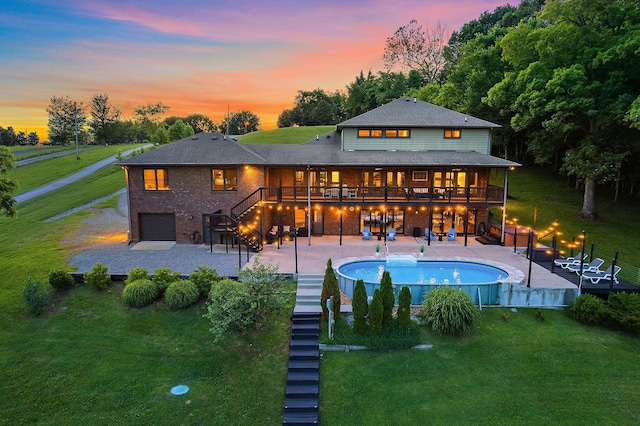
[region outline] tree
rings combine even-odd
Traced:
[[[415,20],[411,20],[408,24],[399,28],[392,36],[387,38],[383,58],[385,65],[389,71],[399,66],[401,70],[418,70],[427,82],[441,83],[441,74],[445,65],[444,51],[446,44],[446,38],[447,28],[438,21],[435,26],[429,26],[425,28]]]
[[[175,123],[170,126],[168,130],[168,136],[170,142],[182,139],[190,136],[194,134],[194,129],[190,126],[186,125],[180,118]]]
[[[208,116],[201,114],[191,114],[183,119],[184,123],[189,126],[191,126],[195,133],[206,132],[215,132],[218,130],[216,124]]]
[[[340,92],[330,93],[328,94],[321,89],[317,89],[312,91],[299,91],[294,101],[295,107],[290,110],[284,110],[278,118],[278,127],[305,126],[328,125],[337,123],[343,119],[342,107],[344,96]]]
[[[35,132],[30,132],[27,137],[27,143],[34,146],[38,144],[40,142],[38,134]]]
[[[397,313],[397,324],[401,330],[408,331],[411,324],[411,292],[408,286],[404,285],[402,288],[399,295],[399,305]]]
[[[370,326],[370,330],[372,335],[377,336],[382,333],[383,325],[383,306],[382,297],[380,293],[380,289],[375,289],[371,305],[369,308]]]
[[[17,136],[12,126],[8,126],[7,129],[1,129],[0,127],[0,144],[2,145],[9,146],[13,146],[17,144]]]
[[[514,69],[489,91],[488,102],[509,117],[513,130],[527,134],[529,141],[528,148],[538,164],[550,163],[556,157],[562,157],[562,171],[584,183],[584,196],[581,217],[592,218],[596,216],[595,185],[614,180],[635,146],[638,135],[627,120],[640,93],[640,79],[636,71],[640,65],[639,51],[640,47],[640,12],[633,1],[606,2],[562,1],[555,0],[547,2],[537,22],[528,21],[509,31],[500,42],[504,58]]]
[[[8,217],[15,217],[16,213],[16,209],[15,208],[16,202],[13,198],[13,194],[17,188],[17,183],[7,177],[8,172],[14,168],[14,157],[11,151],[6,146],[0,146],[0,212]]]
[[[244,110],[239,112],[231,114],[223,119],[221,125],[220,124],[221,131],[225,132],[230,135],[240,135],[259,130],[260,122],[259,117],[249,111]]]
[[[365,285],[363,279],[359,279],[356,281],[352,303],[353,315],[353,328],[355,333],[360,334],[364,334],[367,328],[366,319],[368,308],[368,303]]]
[[[380,72],[374,76],[370,71],[366,77],[361,73],[355,80],[347,86],[347,94],[344,104],[344,111],[346,119],[359,115],[407,94],[411,91],[415,91],[423,85],[424,80],[416,70],[410,70],[408,77],[401,73],[397,72]]]
[[[279,277],[277,265],[263,263],[260,255],[257,255],[251,268],[242,269],[239,273],[239,280],[248,287],[248,291],[253,311],[253,323],[255,328],[265,324],[269,314],[274,311],[280,309],[285,305],[286,299],[282,292],[282,282]]]
[[[89,122],[89,126],[93,132],[95,141],[100,144],[113,143],[117,143],[117,139],[114,138],[113,132],[121,114],[121,110],[110,104],[108,94],[94,94],[91,100],[90,107],[91,120]]]
[[[85,108],[83,105],[71,100],[68,96],[62,97],[53,96],[47,109],[49,115],[48,122],[48,129],[49,139],[51,143],[59,145],[69,145],[75,138],[76,131],[80,134],[83,130],[87,120]]]
[[[160,102],[155,103],[149,103],[145,105],[139,106],[134,109],[134,120],[141,130],[146,133],[148,137],[152,137],[158,128],[164,114],[169,111],[170,107],[165,105]]]
[[[333,296],[333,306],[334,319],[336,320],[340,319],[340,309],[341,303],[339,286],[332,265],[331,258],[328,258],[327,264],[323,281],[323,285],[321,293],[321,300],[322,316],[324,320],[328,320],[329,316],[327,305],[327,301]]]
[[[163,127],[165,126],[158,126],[154,132],[151,138],[151,142],[155,145],[162,145],[166,144],[170,142],[168,130]]]
[[[395,303],[395,298],[393,290],[392,281],[389,271],[385,270],[382,275],[381,280],[380,287],[380,291],[383,307],[383,315],[382,320],[383,328],[387,328],[391,327],[392,323],[392,313],[393,307]]]

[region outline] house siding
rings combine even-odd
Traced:
[[[475,151],[484,154],[490,154],[490,130],[484,129],[461,128],[461,138],[451,139],[444,139],[444,128],[412,129],[410,138],[358,138],[356,128],[347,128],[342,131],[343,147],[346,150],[398,150],[402,151],[413,150],[418,150],[423,151],[427,150],[448,151],[454,150],[461,151]]]

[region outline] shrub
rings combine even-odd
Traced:
[[[26,303],[27,309],[30,315],[37,316],[45,312],[50,302],[50,292],[48,288],[40,282],[32,278],[29,278],[28,282],[23,291],[23,296]]]
[[[63,270],[54,270],[49,273],[49,283],[53,289],[60,292],[65,291],[71,288],[75,285],[75,281],[71,275],[67,272]]]
[[[405,332],[409,331],[411,324],[411,292],[408,286],[403,286],[400,292],[399,297],[399,305],[397,313],[397,323],[398,327],[401,331]]]
[[[477,322],[478,313],[478,309],[473,303],[469,295],[461,290],[446,286],[440,286],[427,293],[423,299],[421,316],[431,327],[436,332],[443,335],[460,335],[471,330]]]
[[[209,331],[213,334],[213,341],[216,342],[221,340],[234,331],[241,331],[246,329],[254,323],[253,309],[247,285],[236,282],[230,279],[223,279],[211,288],[207,303],[207,313],[203,316],[211,321],[212,326]]]
[[[566,308],[566,313],[569,317],[583,324],[590,325],[594,325],[601,324],[605,318],[607,313],[607,309],[603,300],[590,294],[584,293],[577,298]]]
[[[283,282],[278,274],[278,266],[269,264],[261,263],[262,256],[258,255],[253,259],[253,267],[241,270],[238,274],[238,279],[241,283],[246,285],[249,293],[251,302],[254,307],[254,325],[258,327],[266,322],[267,318],[271,312],[282,308],[285,304],[287,299],[282,290],[282,286]]]
[[[331,259],[329,258],[326,266],[321,295],[322,316],[324,320],[328,320],[328,310],[326,305],[327,299],[328,301],[332,295],[333,297],[333,303],[332,308],[334,315],[334,321],[340,319],[340,310],[341,298],[339,286],[332,265]]]
[[[127,285],[135,281],[142,279],[149,279],[149,277],[147,269],[143,267],[138,267],[130,270],[127,277],[124,282],[126,286]]]
[[[363,279],[358,279],[355,285],[354,294],[352,302],[353,316],[353,329],[356,334],[364,334],[367,328],[366,321],[366,317],[368,309],[368,304],[365,285]]]
[[[370,322],[370,331],[372,335],[377,336],[382,333],[383,325],[383,306],[381,294],[379,288],[374,291],[373,299],[370,308],[369,306]]]
[[[616,292],[609,295],[608,305],[609,325],[616,329],[637,334],[640,333],[640,294],[636,293],[630,293]]]
[[[184,309],[189,307],[196,303],[200,297],[200,292],[195,284],[189,280],[179,280],[170,284],[165,293],[165,301],[170,309]]]
[[[104,264],[98,263],[93,266],[92,271],[84,272],[84,281],[87,286],[98,290],[107,289],[111,282],[111,278],[108,273],[108,269]]]
[[[148,279],[141,279],[131,282],[125,286],[122,295],[125,302],[129,307],[138,308],[148,306],[158,299],[159,295],[159,291],[156,284]]]
[[[218,282],[224,278],[219,275],[216,270],[209,267],[205,265],[200,266],[189,275],[189,280],[195,284],[199,291],[202,297],[207,297],[213,284]]]
[[[392,326],[393,307],[395,303],[395,296],[393,291],[392,280],[389,271],[385,270],[382,275],[381,280],[381,284],[380,289],[381,297],[383,308],[383,315],[382,320],[383,328],[388,328]]]
[[[160,295],[163,295],[165,291],[171,283],[175,282],[181,278],[180,272],[174,272],[172,273],[170,268],[166,267],[162,267],[155,269],[151,279],[156,285],[158,288]]]

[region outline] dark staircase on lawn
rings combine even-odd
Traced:
[[[319,347],[320,315],[316,313],[294,313],[292,317],[288,368],[285,392],[285,398],[282,425],[307,425],[318,424],[319,404],[319,391],[320,357]]]

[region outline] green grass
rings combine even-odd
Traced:
[[[142,145],[113,145],[111,146],[93,146],[84,148],[80,155],[80,159],[77,159],[75,155],[68,155],[36,162],[16,168],[9,173],[9,178],[16,180],[19,186],[18,193],[23,193],[64,177],[65,177],[98,161],[116,155],[118,152],[141,146]]]
[[[326,133],[335,130],[335,126],[305,126],[301,127],[280,128],[264,131],[253,132],[240,136],[238,140],[247,144],[297,144],[306,142],[316,138],[318,136]]]
[[[635,240],[635,236],[640,235],[640,217],[637,213],[640,204],[640,200],[625,198],[626,194],[621,194],[618,202],[613,202],[613,190],[605,187],[599,187],[596,196],[596,207],[600,217],[593,221],[578,217],[582,207],[583,191],[568,186],[565,177],[558,176],[545,169],[533,167],[522,167],[509,174],[509,199],[507,203],[507,220],[517,218],[519,225],[534,227],[534,211],[535,213],[535,227],[544,236],[546,230],[554,221],[558,220],[560,233],[558,246],[566,255],[570,254],[570,245],[574,236],[578,246],[574,252],[580,251],[582,230],[586,232],[585,251],[590,252],[591,244],[594,243],[594,257],[599,257],[605,260],[605,267],[609,265],[617,250],[619,253],[618,264],[623,268],[618,277],[638,284],[638,266],[640,266],[640,245]],[[553,233],[539,241],[551,247]],[[495,211],[493,223],[500,223],[499,211]]]
[[[562,311],[544,310],[545,322],[537,322],[535,310],[523,310],[513,313],[506,309],[483,309],[480,326],[474,333],[461,338],[443,337],[426,333],[424,338],[435,346],[425,351],[412,350],[381,352],[324,352],[321,371],[321,420],[325,425],[384,424],[404,425],[427,424],[441,425],[464,424],[519,425],[564,424],[636,424],[640,421],[640,387],[636,386],[640,378],[640,371],[637,367],[640,339],[602,329],[582,326],[567,318]],[[502,318],[507,313],[510,319],[507,323]]]

